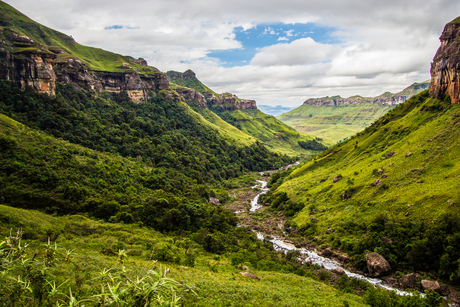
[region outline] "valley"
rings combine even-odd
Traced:
[[[431,80],[414,84],[396,94],[386,93],[374,98],[329,96],[305,101],[302,106],[277,117],[262,112],[255,101],[228,92],[218,93],[200,81],[193,70],[162,72],[141,59],[78,44],[73,37],[37,23],[0,0],[0,306],[244,306],[460,306],[460,184],[460,107],[459,101],[460,18],[447,24],[441,36],[441,45],[431,65]]]

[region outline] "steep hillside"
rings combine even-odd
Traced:
[[[199,81],[193,71],[189,70],[183,73],[171,71],[166,73],[173,89],[184,97],[189,105],[193,107],[195,111],[203,115],[203,117],[227,131],[233,130],[227,126],[229,124],[238,129],[239,133],[232,133],[230,134],[238,140],[259,140],[274,152],[291,156],[311,156],[320,151],[326,148],[321,139],[316,139],[312,136],[300,133],[289,126],[281,122],[274,117],[266,114],[257,109],[255,101],[251,100],[240,99],[235,95],[229,93],[217,94]],[[302,142],[307,142],[312,141],[319,145],[312,147],[305,146],[301,147]]]
[[[460,231],[459,187],[460,165],[457,160],[460,153],[460,105],[456,102],[459,92],[456,77],[460,61],[459,53],[460,18],[446,25],[441,38],[441,44],[432,66],[432,91],[426,90],[394,108],[372,125],[349,140],[331,148],[317,157],[303,164],[291,173],[285,173],[285,178],[274,178],[273,186],[277,188],[275,193],[266,197],[276,210],[300,208],[290,224],[299,229],[299,233],[318,244],[327,244],[352,256],[354,265],[360,269],[367,271],[364,255],[373,251],[381,254],[388,260],[394,270],[427,272],[457,286],[460,282],[460,250],[458,246]]]
[[[363,254],[367,251],[377,251],[390,261],[392,268],[428,271],[445,278],[460,282],[460,275],[451,272],[457,268],[458,250],[451,250],[449,246],[455,246],[452,235],[460,231],[459,187],[457,178],[460,174],[460,165],[456,162],[460,151],[459,142],[460,136],[460,106],[450,104],[450,100],[442,101],[428,97],[428,91],[414,97],[392,110],[370,127],[349,140],[332,148],[314,159],[303,164],[286,178],[276,193],[286,192],[290,202],[302,204],[304,208],[295,217],[292,224],[304,235],[320,244],[326,243],[347,252],[354,257],[356,265],[361,269],[366,269]],[[388,245],[381,237],[389,238],[392,243]]]
[[[388,92],[376,97],[370,98],[358,96],[354,96],[349,98],[344,98],[337,96],[318,98],[312,98],[305,101],[303,105],[289,112],[276,117],[281,121],[295,128],[297,131],[313,135],[334,143],[341,141],[353,135],[367,127],[395,106],[405,101],[410,97],[428,88],[430,80],[422,83],[415,83],[398,93],[394,94]]]

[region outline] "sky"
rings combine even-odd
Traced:
[[[256,100],[258,104],[292,106],[300,105],[309,98],[339,95],[346,97],[357,95],[373,97],[388,91],[396,93],[415,82],[423,82],[430,78],[430,64],[440,44],[439,39],[445,24],[460,15],[460,0],[324,0],[320,1],[298,0],[117,0],[3,0],[31,18],[44,25],[72,36],[78,43],[148,60],[148,64],[165,72],[170,70],[183,71],[192,69],[204,84],[219,93],[230,92],[241,98]]]

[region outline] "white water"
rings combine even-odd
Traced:
[[[258,200],[260,196],[268,192],[270,190],[265,186],[267,186],[267,182],[266,181],[258,180],[256,181],[260,184],[258,184],[252,187],[254,189],[260,187],[261,191],[260,193],[255,196],[255,197],[251,202],[251,206],[250,211],[253,212],[254,212],[262,207],[262,206],[258,204]]]
[[[326,270],[333,270],[336,268],[341,268],[347,276],[359,279],[388,290],[395,291],[399,295],[413,295],[413,293],[399,290],[384,283],[381,279],[368,277],[348,271],[340,265],[340,263],[334,260],[320,256],[314,251],[303,248],[297,248],[292,244],[285,242],[279,238],[274,238],[268,241],[273,244],[275,251],[284,251],[285,253],[291,250],[297,250],[307,257],[303,260],[303,264],[307,262],[323,266]],[[267,193],[270,189],[266,188],[267,182],[261,180],[257,180],[258,184],[251,188],[261,187],[261,193],[257,194],[251,202],[251,207],[250,211],[253,212],[263,207],[257,203],[260,195]],[[264,240],[264,234],[257,232],[256,233],[259,240]],[[425,294],[419,294],[423,296]]]

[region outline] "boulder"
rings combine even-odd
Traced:
[[[322,256],[327,257],[331,256],[332,254],[332,250],[330,248],[326,248],[324,251],[323,249]]]
[[[254,279],[260,280],[260,278],[254,274],[247,272],[240,272],[240,275]]]
[[[439,291],[441,287],[440,288],[440,284],[436,281],[426,280],[422,280],[421,283],[424,290],[433,291]]]
[[[213,205],[220,205],[220,203],[219,199],[211,197],[209,199],[209,203]]]
[[[385,155],[385,159],[386,157],[387,159],[395,155],[395,153],[397,152],[393,151],[388,153]]]
[[[415,273],[411,273],[411,274],[404,275],[403,277],[399,279],[399,283],[402,288],[404,289],[408,289],[408,288],[412,289],[416,287],[416,275]]]
[[[336,267],[333,271],[335,274],[340,275],[340,276],[345,274],[345,272],[342,268],[338,267]]]
[[[350,262],[350,258],[347,256],[342,254],[341,253],[338,257],[339,260],[343,262]]]
[[[382,276],[389,273],[391,271],[391,267],[387,260],[384,257],[377,253],[370,253],[372,254],[367,254],[366,257],[367,265],[369,273],[372,277],[377,277]]]
[[[373,183],[369,184],[372,186],[377,187],[381,185],[382,183],[382,181],[378,179],[376,179]]]
[[[334,176],[333,181],[333,183],[335,183],[341,180],[343,178],[340,176]]]
[[[406,155],[406,157],[408,157],[412,155],[411,151],[410,153],[409,151]]]
[[[379,169],[378,172],[379,175],[383,174],[384,170],[383,169]]]

